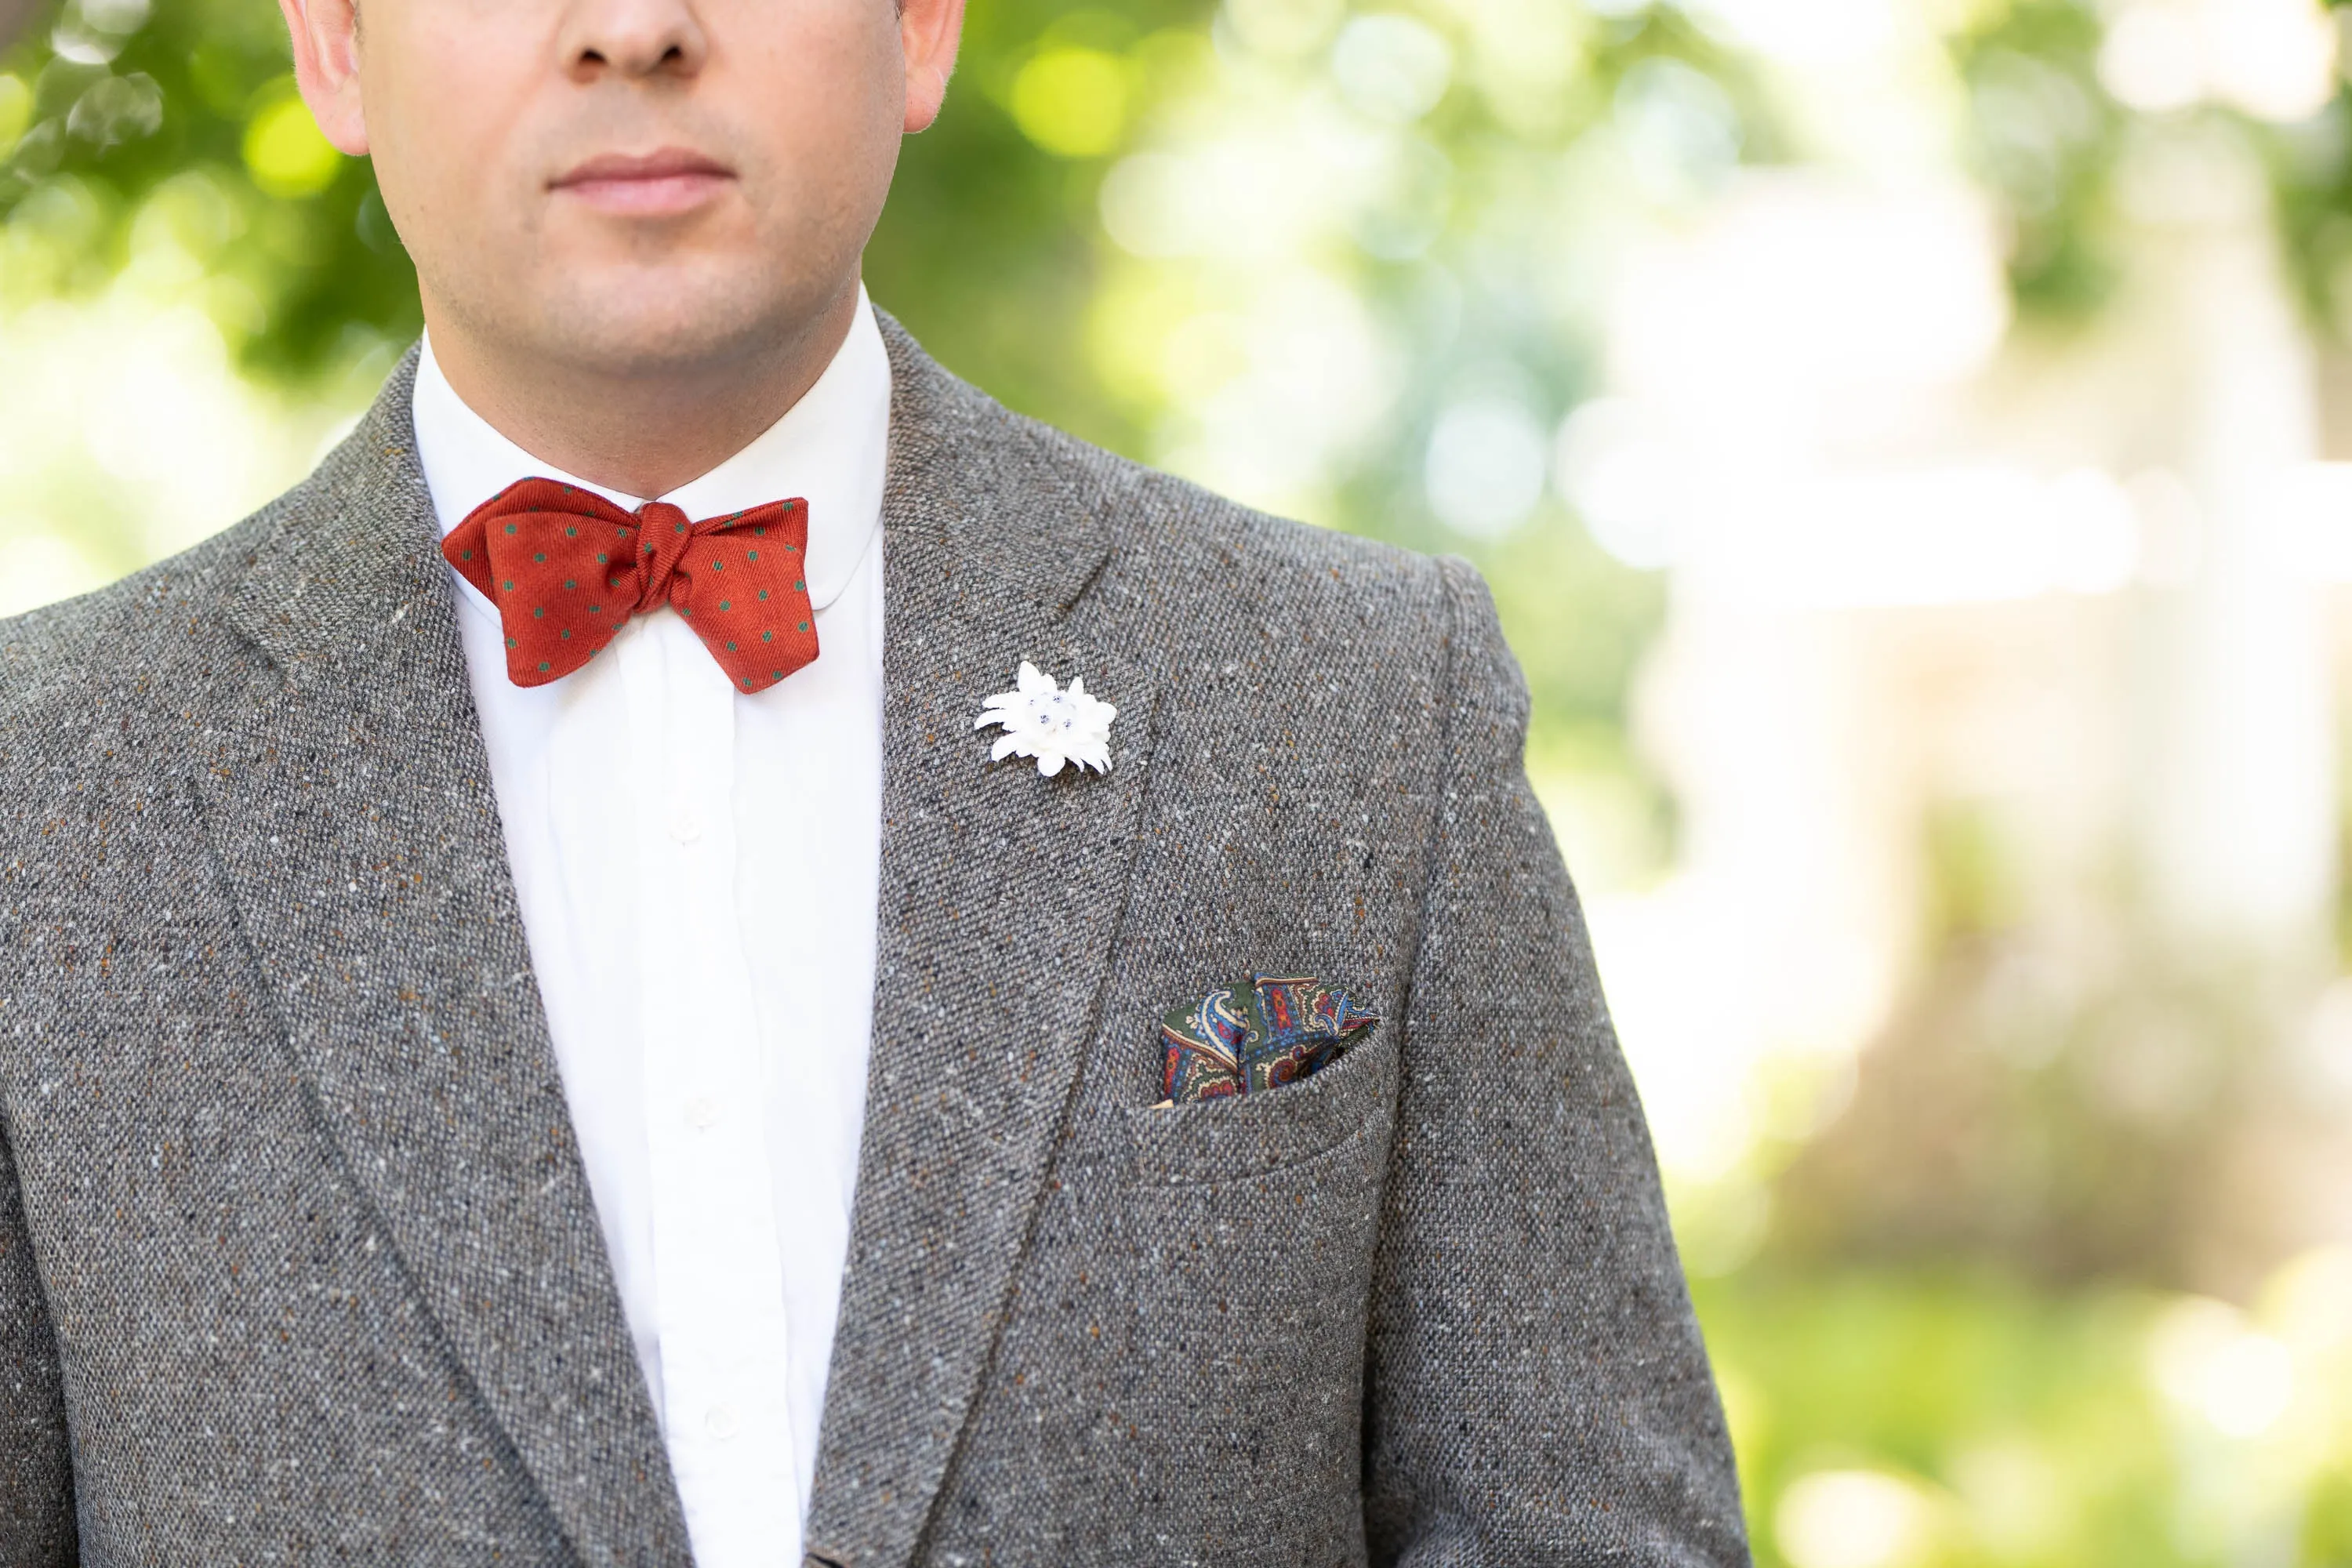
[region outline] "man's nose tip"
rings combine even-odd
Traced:
[[[683,0],[591,0],[576,8],[565,49],[574,75],[590,79],[611,72],[632,78],[693,75],[700,69],[708,52],[708,43],[692,7]]]
[[[601,72],[609,68],[628,76],[646,76],[663,73],[685,74],[692,68],[688,54],[675,43],[659,48],[651,46],[633,47],[625,39],[619,43],[583,48],[576,61],[577,67],[587,72]]]

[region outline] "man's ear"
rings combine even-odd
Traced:
[[[933,123],[940,111],[958,51],[965,8],[964,0],[900,0],[899,21],[906,71],[906,103],[904,130],[908,133],[919,132]],[[281,0],[281,4],[292,5],[299,0]]]
[[[296,78],[301,95],[328,142],[348,156],[365,156],[369,151],[359,78],[359,18],[357,0],[278,0],[291,37]]]

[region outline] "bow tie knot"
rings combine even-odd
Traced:
[[[545,685],[583,666],[632,617],[667,603],[688,624],[740,690],[755,691],[772,686],[818,657],[814,612],[806,587],[807,506],[798,498],[698,521],[669,502],[648,502],[633,514],[589,490],[543,479],[530,479],[507,489],[474,510],[442,541],[444,557],[498,608],[504,627],[509,679],[520,687]]]

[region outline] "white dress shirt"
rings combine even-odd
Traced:
[[[696,520],[797,496],[808,500],[807,576],[821,652],[815,662],[755,696],[739,692],[686,624],[666,606],[629,621],[602,658],[547,687],[511,685],[497,609],[453,571],[463,640],[524,925],[572,1119],[634,1343],[661,1424],[699,1568],[797,1567],[840,1293],[862,1127],[875,966],[880,810],[883,616],[880,528],[891,375],[877,325],[862,291],[854,326],[826,371],[797,405],[733,458],[663,498]],[[533,474],[583,485],[631,510],[642,502],[533,459],[466,406],[443,375],[426,342],[413,399],[419,457],[444,535],[498,490]]]

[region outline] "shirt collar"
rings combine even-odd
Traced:
[[[707,473],[659,498],[637,498],[584,479],[534,458],[490,426],[457,395],[436,363],[428,334],[422,346],[412,402],[418,458],[445,537],[483,501],[522,479],[537,476],[581,486],[634,511],[646,499],[664,499],[696,520],[797,496],[809,503],[807,576],[813,607],[824,610],[845,588],[878,531],[886,470],[891,374],[887,353],[862,282],[857,308],[846,338],[825,370],[796,404],[747,446]],[[484,609],[489,605],[466,584],[466,595]]]

